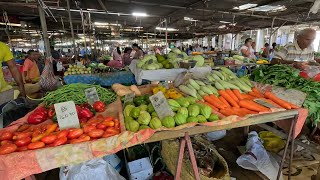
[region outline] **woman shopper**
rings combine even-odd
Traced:
[[[245,41],[245,43],[240,49],[240,53],[241,51],[242,56],[249,58],[256,59],[256,57],[254,53],[254,50],[252,46],[253,40],[251,38],[247,38]]]

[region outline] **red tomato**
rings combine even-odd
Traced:
[[[69,131],[68,137],[67,135],[68,139],[75,139],[79,137],[83,134],[83,130],[81,129],[73,129],[75,130]]]
[[[23,147],[18,147],[17,150],[17,152],[26,151],[28,150],[28,146],[21,146]]]
[[[120,127],[120,123],[118,119],[114,119],[114,126],[115,128],[119,128]]]
[[[90,136],[86,136],[81,138],[75,139],[73,139],[69,142],[72,144],[74,144],[88,141],[90,140]]]
[[[41,141],[45,143],[46,144],[50,144],[54,142],[57,138],[57,135],[53,134],[51,134],[46,136],[42,138],[41,137]]]
[[[67,137],[61,137],[57,139],[53,144],[53,146],[58,146],[66,144],[68,140]]]
[[[116,128],[112,127],[109,127],[104,131],[108,133],[112,133],[119,134],[120,132],[120,130]]]
[[[26,138],[19,139],[15,141],[15,144],[19,147],[26,146],[31,143],[31,138],[29,137],[24,137]]]
[[[17,146],[14,144],[7,144],[0,147],[0,155],[7,154],[14,152],[17,150]]]
[[[67,137],[67,136],[69,132],[68,130],[63,130],[59,132],[58,133],[57,138],[66,137]]]
[[[39,142],[41,141],[37,142],[33,142],[28,145],[28,149],[31,150],[39,149],[45,147],[45,143],[43,142]]]
[[[1,145],[0,143],[1,146],[7,144],[12,144],[14,143],[10,140],[5,140],[1,141]]]
[[[113,117],[107,117],[103,120],[106,121],[112,121],[113,119]]]
[[[94,138],[98,138],[102,137],[103,133],[104,135],[104,130],[100,129],[96,129],[91,131],[87,134],[91,137]]]
[[[104,124],[101,123],[97,125],[97,129],[100,129],[104,130],[108,127]]]
[[[13,136],[13,133],[8,131],[3,133],[2,133],[0,137],[1,142],[2,141],[5,140],[12,140]]]
[[[85,123],[87,122],[87,118],[82,118],[78,121],[82,124],[83,123]]]
[[[97,126],[90,125],[85,126],[83,129],[85,131],[83,132],[87,134],[89,132],[97,128],[95,127]]]
[[[108,127],[113,127],[115,125],[114,121],[105,121],[100,124],[103,124]]]
[[[104,118],[102,114],[99,114],[95,117],[99,120],[104,120]]]
[[[102,101],[98,101],[93,104],[93,108],[94,108],[96,112],[101,112],[105,111],[105,105]]]
[[[13,138],[13,140],[23,139],[24,138],[32,136],[31,135],[31,133],[27,132],[15,132]]]

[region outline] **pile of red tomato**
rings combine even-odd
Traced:
[[[93,140],[100,138],[105,138],[116,135],[120,133],[120,123],[117,118],[109,117],[103,117],[102,115],[98,115],[86,121],[81,121],[81,128],[75,128],[60,130],[57,123],[49,122],[51,123],[46,122],[36,125],[28,124],[24,124],[19,127],[15,132],[6,131],[0,134],[0,155],[15,152],[38,149],[46,147],[53,147],[62,145],[67,144],[74,144],[88,141]]]

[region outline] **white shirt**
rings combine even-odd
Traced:
[[[256,56],[254,54],[254,50],[251,46],[250,51],[249,59],[250,58],[256,59]],[[240,48],[240,54],[243,54],[241,52],[242,50],[246,50],[247,51],[249,47],[248,47],[244,45]]]

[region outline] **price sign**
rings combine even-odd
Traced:
[[[266,101],[262,99],[254,99],[255,102],[259,104],[268,108],[278,108],[276,106],[270,103],[269,103]]]
[[[164,95],[160,90],[159,92],[154,95],[149,97],[150,100],[159,118],[161,119],[168,116],[173,116],[174,114],[174,113],[169,105],[167,100]]]
[[[54,106],[56,113],[59,126],[60,129],[76,128],[80,128],[80,125],[76,108],[75,103],[72,101],[67,101],[69,102],[57,103],[59,104],[54,104]]]
[[[124,104],[128,102],[133,102],[133,100],[135,96],[136,95],[132,92],[133,93],[130,93],[126,95],[125,94]]]
[[[85,89],[85,93],[87,100],[90,105],[92,105],[96,102],[99,101],[99,97],[97,91],[95,87],[91,88]]]

